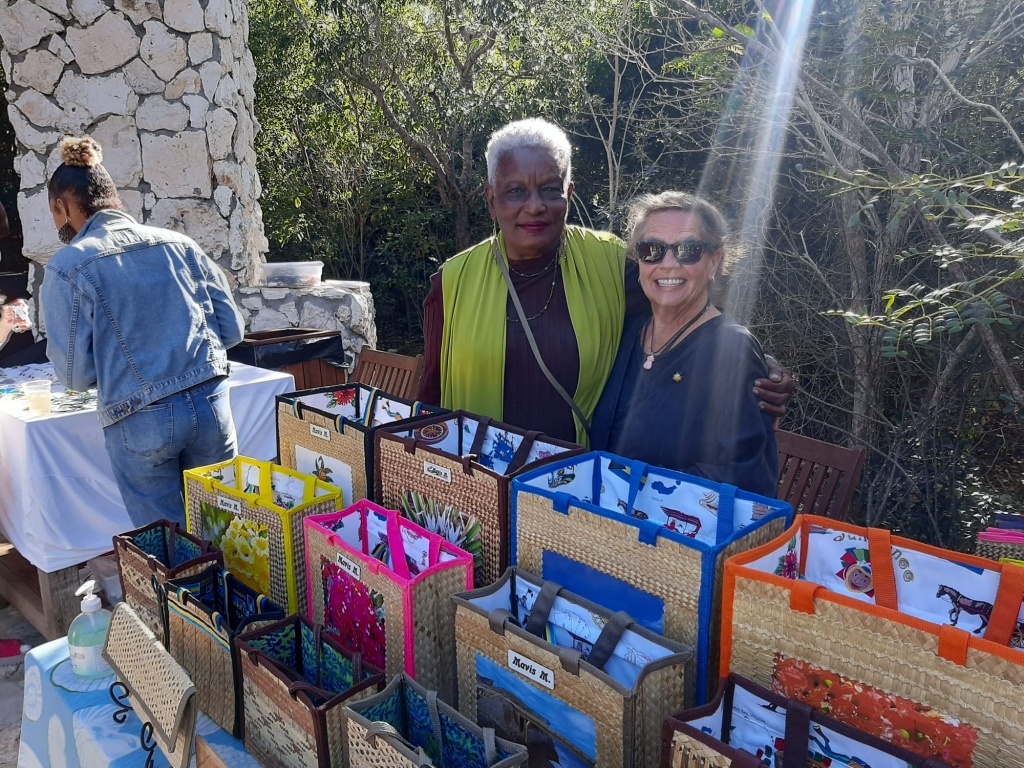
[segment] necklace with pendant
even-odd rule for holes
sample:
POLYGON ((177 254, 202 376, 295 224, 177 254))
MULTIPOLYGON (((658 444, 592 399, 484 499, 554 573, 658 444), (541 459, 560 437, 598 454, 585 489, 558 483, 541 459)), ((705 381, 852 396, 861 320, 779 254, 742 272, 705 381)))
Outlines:
POLYGON ((652 344, 652 351, 646 354, 646 358, 642 366, 644 370, 651 370, 655 361, 665 352, 672 348, 686 332, 708 312, 712 306, 710 300, 702 311, 689 321, 664 344, 658 350, 653 350, 654 326, 653 328, 654 321, 653 316, 647 320, 641 331, 641 339, 643 348, 643 339, 647 332, 648 328, 652 328, 650 337, 652 344))

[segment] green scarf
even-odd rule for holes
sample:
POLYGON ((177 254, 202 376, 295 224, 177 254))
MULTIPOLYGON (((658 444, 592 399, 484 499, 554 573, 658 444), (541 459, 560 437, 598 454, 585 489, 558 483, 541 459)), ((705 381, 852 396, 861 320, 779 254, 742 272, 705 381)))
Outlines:
MULTIPOLYGON (((444 319, 440 362, 442 405, 502 420, 506 348, 506 309, 508 290, 501 270, 495 260, 493 237, 447 260, 442 271, 444 319)), ((624 282, 624 244, 614 235, 567 225, 560 268, 566 297, 579 352, 580 374, 576 387, 565 386, 590 421, 615 359, 621 335, 625 309, 624 282)), ((576 418, 577 442, 587 446, 587 435, 576 418)), ((502 257, 506 258, 503 237, 499 235, 502 257)))

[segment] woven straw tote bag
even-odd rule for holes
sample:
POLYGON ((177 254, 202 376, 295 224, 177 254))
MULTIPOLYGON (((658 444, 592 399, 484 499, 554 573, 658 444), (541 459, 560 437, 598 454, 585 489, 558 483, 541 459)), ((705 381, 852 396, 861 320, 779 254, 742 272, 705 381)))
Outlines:
POLYGON ((411 425, 424 415, 443 413, 443 409, 395 397, 376 388, 360 384, 349 384, 300 391, 277 396, 278 457, 282 465, 303 473, 312 475, 341 489, 345 500, 349 504, 368 498, 373 491, 373 469, 374 434, 381 425, 411 425))
POLYGON ((460 411, 423 419, 413 431, 397 426, 380 428, 376 434, 375 459, 375 500, 387 508, 398 510, 425 529, 445 535, 451 542, 475 556, 474 583, 478 585, 493 583, 509 564, 509 490, 512 479, 519 474, 559 456, 581 454, 583 447, 460 411))
POLYGON ((559 583, 578 594, 612 610, 626 610, 640 625, 697 650, 697 666, 691 702, 704 703, 716 684, 721 601, 721 574, 725 558, 769 541, 783 531, 793 511, 788 504, 692 476, 597 452, 578 457, 562 458, 516 478, 512 483, 513 561, 516 566, 559 583))
POLYGON ((1024 569, 893 537, 889 531, 849 525, 825 518, 799 515, 792 527, 774 541, 730 559, 725 570, 722 648, 722 669, 802 701, 923 757, 937 757, 958 768, 999 768, 1024 764, 1024 673, 1024 569))
POLYGON ((665 720, 663 768, 763 768, 766 764, 778 768, 930 768, 949 768, 948 764, 933 758, 925 758, 894 747, 884 741, 827 717, 805 703, 791 700, 733 674, 723 680, 714 699, 708 704, 687 710, 665 720))
POLYGON ((305 556, 302 521, 306 516, 336 511, 342 501, 340 490, 315 478, 271 463, 239 456, 227 462, 184 471, 187 523, 193 535, 210 539, 224 553, 224 566, 245 584, 290 612, 306 613, 306 594, 302 580, 305 574, 305 556))
POLYGON ((166 642, 163 612, 154 586, 159 586, 168 579, 196 574, 213 564, 223 568, 223 555, 211 543, 184 532, 178 523, 162 520, 112 538, 125 602, 132 606, 146 625, 162 642, 166 642))
POLYGON ((363 663, 358 654, 350 654, 335 640, 299 616, 293 616, 234 638, 240 661, 243 685, 244 741, 246 750, 263 765, 278 768, 348 768, 344 705, 364 698, 383 688, 384 676, 382 672, 363 663))
POLYGON ((438 699, 436 692, 427 690, 404 673, 393 678, 383 692, 349 705, 347 721, 348 748, 351 768, 460 768, 465 765, 483 768, 511 768, 527 765, 527 752, 524 746, 496 737, 493 729, 481 728, 438 699))
POLYGON ((384 669, 389 678, 406 671, 426 687, 440 692, 444 700, 454 704, 455 684, 454 594, 472 588, 472 557, 439 535, 430 533, 394 512, 365 501, 339 513, 305 518, 309 607, 308 618, 338 637, 347 649, 361 653, 365 661, 384 669))
MULTIPOLYGON (((172 658, 138 614, 125 602, 115 605, 112 614, 103 655, 119 681, 111 685, 111 697, 125 709, 133 709, 143 724, 140 740, 143 750, 150 753, 147 765, 152 765, 153 752, 158 747, 173 768, 189 768, 194 748, 198 710, 195 687, 184 669, 172 658), (116 692, 121 685, 131 704, 116 692)), ((119 710, 112 713, 115 720, 123 713, 119 710)))
POLYGON ((528 743, 532 762, 557 753, 574 764, 606 768, 640 768, 657 764, 661 750, 661 727, 666 716, 686 705, 693 665, 692 650, 640 627, 625 613, 615 614, 535 576, 511 567, 494 585, 455 596, 460 712, 474 722, 490 725, 517 723, 515 731, 498 732, 507 738, 528 743))
POLYGON ((241 582, 230 573, 214 565, 193 576, 169 580, 161 588, 168 650, 195 681, 200 709, 223 729, 236 737, 241 736, 241 683, 237 657, 232 644, 234 636, 286 617, 283 609, 241 582))

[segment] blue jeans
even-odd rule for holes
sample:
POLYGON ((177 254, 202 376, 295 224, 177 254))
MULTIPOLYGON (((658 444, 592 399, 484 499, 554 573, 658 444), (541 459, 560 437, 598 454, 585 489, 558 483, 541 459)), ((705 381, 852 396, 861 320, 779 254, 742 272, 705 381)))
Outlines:
POLYGON ((153 403, 104 429, 105 445, 123 501, 134 526, 139 528, 162 518, 185 524, 184 489, 183 474, 184 470, 229 460, 237 454, 237 443, 229 400, 229 390, 226 377, 218 377, 153 403))

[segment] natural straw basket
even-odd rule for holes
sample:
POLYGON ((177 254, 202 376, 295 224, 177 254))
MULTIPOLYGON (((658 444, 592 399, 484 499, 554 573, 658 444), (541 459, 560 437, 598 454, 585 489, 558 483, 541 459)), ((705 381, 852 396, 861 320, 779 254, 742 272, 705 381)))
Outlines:
POLYGON ((373 489, 373 437, 377 428, 383 425, 413 425, 424 415, 443 413, 443 409, 395 397, 378 389, 361 384, 349 384, 300 391, 277 396, 278 457, 282 465, 303 473, 314 475, 341 488, 347 504, 368 498, 373 489))
POLYGON ((780 534, 793 510, 788 504, 680 473, 599 452, 562 459, 517 477, 512 484, 513 539, 511 556, 518 567, 559 583, 578 594, 614 610, 626 610, 644 626, 697 650, 697 668, 691 702, 703 703, 712 692, 717 682, 722 568, 727 557, 759 545, 780 534), (652 520, 659 506, 707 533, 696 539, 652 520), (640 601, 650 606, 641 612, 640 601))
POLYGON ((117 560, 125 602, 132 606, 149 629, 166 645, 163 610, 154 587, 160 585, 168 579, 193 575, 212 565, 223 567, 223 555, 212 543, 186 533, 178 523, 162 520, 135 530, 113 537, 113 546, 117 560))
POLYGON ((693 667, 693 650, 635 625, 627 614, 615 614, 537 577, 511 567, 495 585, 455 596, 460 711, 472 721, 479 722, 478 691, 482 679, 492 676, 491 691, 506 691, 515 683, 533 690, 527 699, 510 692, 527 711, 519 713, 533 723, 548 723, 554 737, 568 743, 581 729, 572 721, 530 708, 525 701, 540 701, 553 712, 561 712, 564 704, 593 723, 594 755, 580 754, 603 768, 641 768, 657 764, 661 749, 661 726, 667 716, 685 705, 693 667), (639 670, 631 687, 611 675, 609 660, 621 656, 653 660, 630 664, 639 670), (557 636, 555 626, 562 627, 574 646, 552 644, 547 638, 557 636), (578 616, 590 616, 591 627, 585 629, 578 616), (536 634, 525 612, 535 614, 536 634), (526 593, 536 596, 534 602, 524 605, 526 593), (487 659, 491 665, 481 670, 481 659, 487 659), (590 647, 586 658, 580 648, 590 647))
POLYGON ((511 768, 526 765, 528 757, 526 747, 496 737, 492 729, 481 728, 436 698, 436 693, 420 686, 407 675, 402 674, 393 678, 385 689, 379 693, 349 705, 347 716, 348 745, 351 768, 410 768, 458 766, 474 766, 480 768, 511 768))
MULTIPOLYGON (((310 621, 323 624, 337 635, 347 649, 362 652, 365 659, 384 667, 389 678, 405 671, 429 689, 439 691, 444 700, 454 704, 455 688, 454 594, 472 588, 472 557, 438 536, 391 512, 364 500, 341 513, 305 518, 307 569, 310 621), (334 619, 356 611, 356 604, 332 604, 328 591, 333 583, 351 600, 370 600, 375 593, 383 602, 385 644, 372 637, 347 635, 334 619), (429 562, 412 571, 407 560, 406 537, 428 548, 429 562), (371 554, 372 545, 380 545, 379 535, 383 534, 393 566, 389 567, 371 554), (367 533, 372 522, 376 537, 367 533)), ((365 617, 351 628, 365 630, 365 617)))
POLYGON ((289 612, 306 613, 306 591, 300 584, 305 572, 305 556, 302 519, 312 514, 324 514, 335 511, 341 499, 341 491, 312 477, 270 463, 240 456, 227 462, 184 471, 187 522, 192 533, 212 539, 224 553, 224 564, 234 575, 259 593, 265 594, 289 612), (284 487, 298 492, 285 501, 281 494, 284 487))
POLYGON ((334 640, 297 615, 234 638, 241 665, 244 703, 244 742, 246 750, 263 765, 278 768, 347 768, 344 703, 362 700, 384 686, 383 672, 364 665, 358 655, 350 655, 334 640))
POLYGON ((798 516, 793 526, 776 540, 730 559, 725 569, 722 650, 722 673, 734 672, 763 686, 787 687, 795 679, 805 680, 828 698, 833 690, 857 690, 857 708, 848 716, 871 727, 879 718, 874 709, 863 716, 859 702, 879 700, 924 713, 920 731, 909 743, 896 733, 894 743, 918 753, 929 752, 956 766, 987 768, 1024 765, 1024 650, 1008 645, 1021 643, 1021 627, 1017 624, 1024 594, 1024 568, 1001 564, 891 536, 888 531, 856 527, 825 518, 798 516), (852 583, 847 572, 815 567, 829 547, 845 547, 861 560, 848 570, 858 570, 858 582, 852 583), (945 595, 950 581, 989 585, 994 595, 960 601, 963 611, 945 595), (863 573, 870 573, 873 597, 865 597, 863 573), (986 630, 977 627, 985 610, 990 611, 986 630), (926 620, 904 612, 909 609, 937 620, 926 620), (948 727, 953 731, 932 736, 933 729, 948 727), (954 617, 967 629, 951 626, 954 617))
POLYGON ((977 542, 975 552, 977 556, 993 560, 1001 560, 1005 558, 1019 560, 1024 558, 1024 544, 1020 544, 1008 542, 992 542, 980 540, 977 542))
POLYGON ((585 450, 580 446, 460 411, 422 419, 412 434, 398 426, 380 428, 376 434, 375 461, 375 500, 385 507, 398 510, 429 530, 440 533, 446 528, 458 531, 448 537, 475 557, 474 584, 491 584, 507 568, 509 555, 509 488, 513 478, 558 456, 577 455, 585 450), (462 540, 462 534, 479 526, 479 536, 462 540))
POLYGON ((915 755, 825 716, 802 702, 793 701, 733 674, 723 680, 715 698, 708 704, 684 711, 667 719, 664 728, 663 768, 762 768, 768 760, 776 768, 807 768, 813 766, 846 764, 845 753, 853 752, 855 765, 870 765, 876 768, 949 768, 948 763, 915 755))
POLYGON ((240 633, 253 630, 286 616, 282 608, 243 584, 230 573, 214 565, 204 571, 188 577, 169 580, 161 587, 166 608, 168 650, 195 681, 200 709, 222 728, 236 737, 241 736, 241 682, 237 656, 232 645, 233 638, 240 633))

